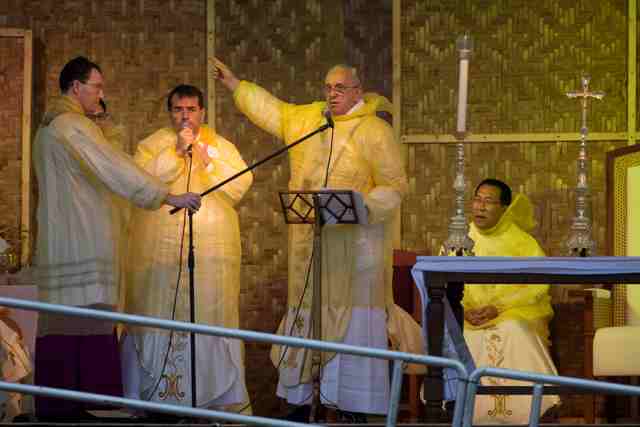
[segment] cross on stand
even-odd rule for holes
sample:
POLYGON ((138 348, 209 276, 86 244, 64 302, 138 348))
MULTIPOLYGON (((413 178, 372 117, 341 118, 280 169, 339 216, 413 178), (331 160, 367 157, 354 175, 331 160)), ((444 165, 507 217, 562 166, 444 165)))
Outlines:
POLYGON ((573 256, 589 256, 594 254, 596 249, 596 244, 592 237, 591 228, 591 221, 589 217, 587 206, 587 201, 589 197, 589 189, 587 175, 587 166, 586 139, 588 134, 587 121, 587 116, 588 102, 590 98, 601 100, 605 96, 604 92, 598 91, 594 92, 589 89, 590 76, 584 74, 581 78, 582 91, 573 91, 565 94, 570 98, 576 98, 580 100, 582 109, 582 116, 580 132, 581 137, 580 142, 577 169, 576 200, 576 215, 570 228, 570 234, 566 244, 570 255, 573 256))

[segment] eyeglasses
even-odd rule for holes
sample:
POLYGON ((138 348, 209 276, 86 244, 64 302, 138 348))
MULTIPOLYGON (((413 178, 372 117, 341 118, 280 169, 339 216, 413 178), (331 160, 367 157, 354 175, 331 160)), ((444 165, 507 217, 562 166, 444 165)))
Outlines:
POLYGON ((360 86, 358 85, 351 86, 347 86, 340 84, 338 84, 334 86, 329 85, 325 85, 323 89, 325 94, 328 95, 332 93, 333 92, 335 92, 340 95, 343 95, 347 90, 357 88, 360 86))
POLYGON ((88 112, 87 117, 93 120, 105 120, 109 118, 110 118, 110 114, 107 112, 101 112, 97 113, 89 113, 88 112))
POLYGON ((103 91, 104 89, 104 83, 86 82, 79 82, 85 85, 91 86, 98 90, 99 91, 103 91))
POLYGON ((476 196, 472 199, 472 203, 475 204, 493 205, 497 205, 501 203, 501 201, 499 200, 488 198, 484 198, 476 196))

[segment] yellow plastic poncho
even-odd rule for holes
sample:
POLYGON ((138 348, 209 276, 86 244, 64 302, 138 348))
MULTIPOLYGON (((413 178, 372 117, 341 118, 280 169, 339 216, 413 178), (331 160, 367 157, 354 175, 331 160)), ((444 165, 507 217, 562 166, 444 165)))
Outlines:
MULTIPOLYGON (((548 342, 548 323, 553 314, 550 302, 549 285, 541 284, 472 284, 465 286, 464 295, 462 302, 466 310, 479 308, 489 305, 494 305, 498 310, 499 316, 486 323, 476 326, 465 321, 465 328, 471 330, 484 329, 508 319, 517 319, 529 322, 539 336, 548 342)), ((535 239, 527 232, 534 228, 536 224, 533 215, 533 209, 527 197, 519 193, 495 226, 487 230, 481 230, 471 222, 469 235, 475 242, 474 251, 477 256, 508 256, 512 257, 525 256, 545 256, 544 252, 535 239)))
MULTIPOLYGON (((252 183, 252 173, 248 173, 203 198, 201 208, 194 216, 194 239, 197 265, 195 269, 197 290, 196 322, 237 328, 239 324, 238 317, 239 280, 241 249, 238 216, 233 206, 241 199, 252 183)), ((129 246, 127 310, 138 314, 170 318, 178 269, 181 262, 179 258, 184 212, 169 216, 170 206, 155 212, 135 211, 132 216, 129 246)), ((163 128, 139 143, 134 160, 150 173, 169 185, 172 193, 182 193, 187 191, 188 163, 176 154, 177 135, 173 129, 163 128)), ((220 136, 207 126, 201 126, 198 141, 206 144, 212 161, 210 169, 196 168, 198 153, 194 150, 194 165, 189 192, 201 192, 245 168, 246 164, 233 144, 220 136)), ((182 268, 181 286, 186 287, 188 280, 188 270, 182 268)), ((178 318, 182 320, 188 319, 188 314, 178 312, 178 318)), ((186 233, 183 260, 187 258, 186 233)))
MULTIPOLYGON (((407 191, 408 187, 399 149, 390 126, 375 115, 376 111, 390 111, 390 104, 385 98, 374 94, 365 94, 363 106, 351 114, 334 117, 335 127, 327 189, 351 189, 361 193, 369 210, 369 226, 337 225, 324 227, 322 237, 322 339, 340 342, 344 337, 350 320, 353 307, 386 309, 389 337, 396 346, 408 351, 419 352, 423 350, 420 328, 409 315, 394 304, 392 290, 392 236, 391 221, 407 191)), ((322 112, 327 103, 320 102, 304 105, 296 105, 283 102, 255 84, 242 81, 233 93, 236 106, 255 124, 288 144, 292 143, 325 123, 322 112)), ((306 337, 310 336, 310 320, 302 314, 296 318, 299 303, 303 313, 311 310, 313 267, 308 270, 312 253, 313 227, 306 225, 289 226, 288 265, 288 305, 287 312, 277 333, 306 337)), ((318 190, 323 187, 329 157, 331 129, 293 148, 290 152, 290 190, 318 190)), ((283 355, 279 346, 273 346, 271 358, 275 366, 280 366, 280 380, 287 387, 311 381, 310 351, 290 348, 283 355)), ((323 353, 323 363, 327 363, 334 354, 323 353)))
MULTIPOLYGON (((54 101, 44 117, 34 142, 33 162, 39 186, 38 221, 38 232, 35 257, 36 273, 41 299, 47 302, 81 306, 100 304, 115 307, 118 299, 119 271, 117 251, 117 230, 113 220, 116 216, 115 194, 144 209, 158 209, 168 195, 168 187, 141 169, 126 155, 109 143, 98 126, 86 117, 79 102, 68 96, 61 96, 54 101)), ((48 333, 46 316, 42 315, 39 324, 39 334, 43 335, 48 333)), ((66 333, 62 330, 55 333, 66 333)))
MULTIPOLYGON (((134 211, 131 218, 126 281, 128 286, 125 306, 128 313, 171 319, 175 305, 175 320, 189 321, 189 272, 187 267, 188 245, 188 228, 184 211, 170 216, 168 207, 155 212, 134 211), (181 282, 176 292, 179 270, 181 282)), ((253 180, 251 173, 247 173, 203 198, 201 207, 193 217, 195 256, 195 322, 239 329, 239 307, 241 248, 238 216, 234 207, 248 190, 253 180)), ((174 371, 165 369, 168 331, 139 327, 127 327, 127 333, 133 337, 141 366, 146 373, 142 378, 142 396, 146 398, 157 386, 157 374, 183 376, 168 395, 174 399, 189 387, 185 349, 178 336, 174 338, 170 355, 176 359, 171 366, 174 371)), ((200 343, 196 355, 199 364, 198 401, 200 405, 205 405, 225 393, 240 376, 243 367, 241 341, 220 338, 218 343, 219 355, 212 351, 211 342, 200 343)), ((171 128, 163 128, 139 143, 134 160, 150 173, 169 185, 173 194, 186 192, 189 172, 187 159, 176 154, 177 133, 171 128)), ((246 164, 233 144, 217 134, 206 125, 201 125, 196 143, 204 145, 212 162, 206 167, 200 162, 198 150, 193 150, 193 164, 189 191, 200 193, 240 171, 246 168, 246 164)))

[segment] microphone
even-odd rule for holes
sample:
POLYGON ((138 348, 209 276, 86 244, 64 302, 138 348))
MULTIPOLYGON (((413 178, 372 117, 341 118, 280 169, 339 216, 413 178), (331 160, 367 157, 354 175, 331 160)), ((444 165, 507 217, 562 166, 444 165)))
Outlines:
MULTIPOLYGON (((182 130, 188 128, 188 122, 185 118, 184 121, 183 119, 180 126, 182 130)), ((192 154, 192 150, 193 144, 191 144, 187 147, 186 152, 190 157, 192 154)))
POLYGON ((324 107, 326 108, 322 111, 322 114, 326 120, 329 127, 334 128, 334 123, 330 109, 328 107, 324 107))

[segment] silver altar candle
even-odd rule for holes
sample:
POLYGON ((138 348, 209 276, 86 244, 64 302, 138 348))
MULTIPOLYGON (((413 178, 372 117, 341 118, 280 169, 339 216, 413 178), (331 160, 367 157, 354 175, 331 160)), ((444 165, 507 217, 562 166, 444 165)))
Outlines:
POLYGON ((468 225, 464 213, 465 186, 464 169, 464 139, 466 135, 466 120, 468 85, 469 63, 473 46, 473 41, 469 35, 465 34, 457 39, 456 44, 459 54, 459 79, 456 136, 458 142, 456 146, 456 160, 455 169, 456 175, 453 187, 455 191, 455 213, 450 222, 448 230, 449 234, 447 239, 444 243, 444 250, 446 255, 471 255, 474 243, 468 236, 468 225))

